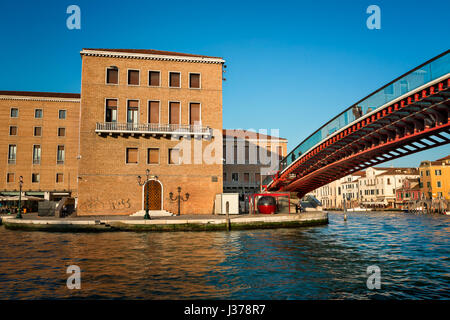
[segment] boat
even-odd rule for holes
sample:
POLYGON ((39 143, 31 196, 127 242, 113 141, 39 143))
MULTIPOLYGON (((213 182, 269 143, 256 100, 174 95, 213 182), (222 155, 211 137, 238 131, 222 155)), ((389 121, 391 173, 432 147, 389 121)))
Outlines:
POLYGON ((368 208, 355 207, 353 208, 348 208, 347 211, 350 212, 361 212, 372 211, 372 209, 368 208))

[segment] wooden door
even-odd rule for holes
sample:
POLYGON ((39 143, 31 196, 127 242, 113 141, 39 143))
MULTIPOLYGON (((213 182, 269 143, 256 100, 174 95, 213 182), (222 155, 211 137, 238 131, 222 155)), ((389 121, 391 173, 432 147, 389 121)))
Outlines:
POLYGON ((162 199, 161 195, 162 195, 161 185, 158 181, 154 180, 149 180, 144 187, 144 209, 145 211, 148 207, 148 210, 161 210, 162 208, 162 199))

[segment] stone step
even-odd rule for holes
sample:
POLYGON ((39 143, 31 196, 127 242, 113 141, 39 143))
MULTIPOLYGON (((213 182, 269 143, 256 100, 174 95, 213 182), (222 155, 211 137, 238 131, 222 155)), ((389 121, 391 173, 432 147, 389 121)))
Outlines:
MULTIPOLYGON (((151 217, 161 217, 174 216, 174 214, 165 210, 160 210, 156 211, 149 211, 150 218, 151 217)), ((145 214, 145 210, 142 210, 130 215, 131 216, 143 217, 145 214)))

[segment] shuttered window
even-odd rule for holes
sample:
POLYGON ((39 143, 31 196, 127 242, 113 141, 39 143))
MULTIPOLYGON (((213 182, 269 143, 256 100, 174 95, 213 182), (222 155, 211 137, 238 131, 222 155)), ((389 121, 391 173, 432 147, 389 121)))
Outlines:
POLYGON ((7 176, 7 182, 9 183, 14 182, 15 178, 15 174, 13 173, 8 173, 7 176))
POLYGON ((160 72, 158 71, 149 71, 149 85, 152 86, 160 86, 160 72))
POLYGON ((110 68, 108 69, 107 70, 107 83, 110 84, 118 84, 118 69, 114 68, 110 68))
POLYGON ((131 85, 139 85, 140 81, 139 80, 139 70, 128 70, 128 84, 131 85))
POLYGON ((169 160, 169 164, 179 164, 179 150, 177 149, 169 149, 169 153, 168 156, 169 160))
POLYGON ((42 134, 42 128, 40 127, 34 127, 34 136, 41 136, 42 134))
POLYGON ((148 164, 159 164, 159 149, 157 148, 149 148, 148 151, 148 164))
POLYGON ((180 124, 180 103, 178 102, 170 102, 169 105, 169 124, 180 124))
POLYGON ((126 151, 126 163, 138 163, 138 148, 127 148, 126 151))
POLYGON ((137 124, 138 122, 138 113, 139 101, 137 100, 130 100, 128 101, 127 114, 127 122, 137 124))
POLYGON ((65 136, 65 128, 61 127, 62 128, 58 128, 58 136, 61 137, 65 136))
POLYGON ((160 109, 159 102, 157 101, 149 101, 149 111, 148 115, 149 115, 148 123, 157 124, 159 123, 159 117, 160 117, 159 113, 160 109))
POLYGON ((63 181, 63 173, 57 173, 56 176, 56 182, 58 183, 62 183, 63 181))
POLYGON ((200 112, 200 103, 190 103, 190 111, 189 109, 190 115, 190 125, 199 124, 200 124, 201 119, 200 112))
POLYGON ((244 182, 249 182, 249 173, 244 173, 244 182))
POLYGON ((200 75, 201 74, 191 73, 189 79, 189 87, 192 88, 200 88, 200 75))
POLYGON ((181 74, 177 72, 170 72, 169 75, 169 86, 172 87, 181 87, 180 82, 181 74))
POLYGON ((15 126, 10 126, 9 135, 13 136, 17 135, 17 127, 15 126))

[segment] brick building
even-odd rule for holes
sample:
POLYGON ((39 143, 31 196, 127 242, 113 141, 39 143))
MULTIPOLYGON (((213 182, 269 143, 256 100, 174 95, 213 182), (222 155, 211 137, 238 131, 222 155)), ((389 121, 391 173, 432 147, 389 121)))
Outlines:
POLYGON ((23 176, 23 196, 35 196, 50 200, 58 200, 65 196, 77 196, 77 162, 76 158, 78 151, 80 94, 33 92, 0 91, 0 156, 2 164, 0 168, 0 193, 4 196, 17 196, 19 192, 19 177, 23 176))
POLYGON ((287 155, 287 139, 273 136, 257 132, 244 130, 223 130, 223 152, 224 156, 223 179, 224 192, 231 193, 238 193, 243 194, 260 192, 260 187, 261 183, 267 175, 274 173, 275 168, 278 168, 279 161, 287 155))
POLYGON ((222 70, 224 62, 222 58, 152 50, 118 49, 83 49, 81 53, 82 65, 81 95, 61 94, 46 94, 38 99, 39 93, 24 93, 8 94, 4 91, 0 101, 3 130, 15 130, 8 127, 17 125, 18 137, 2 135, 1 148, 6 164, 2 169, 4 178, 0 187, 2 192, 17 190, 16 175, 24 176, 24 190, 47 190, 66 191, 77 198, 77 215, 126 214, 142 213, 146 205, 153 212, 177 212, 177 202, 171 200, 170 194, 177 195, 179 186, 182 194, 189 193, 189 199, 182 204, 181 213, 209 214, 213 212, 214 196, 222 191, 222 70), (42 126, 42 138, 33 137, 32 132, 34 126, 42 126), (42 162, 39 167, 32 163, 32 153, 39 154, 42 162), (37 108, 42 108, 42 120, 32 117, 37 108), (16 106, 20 109, 18 118, 10 116, 16 106), (34 172, 39 173, 39 183, 31 182, 34 172), (58 136, 61 127, 65 127, 65 137, 58 136), (41 150, 32 151, 35 144, 41 146, 41 150), (59 118, 63 108, 66 120, 59 118), (10 153, 18 160, 13 165, 10 153))

